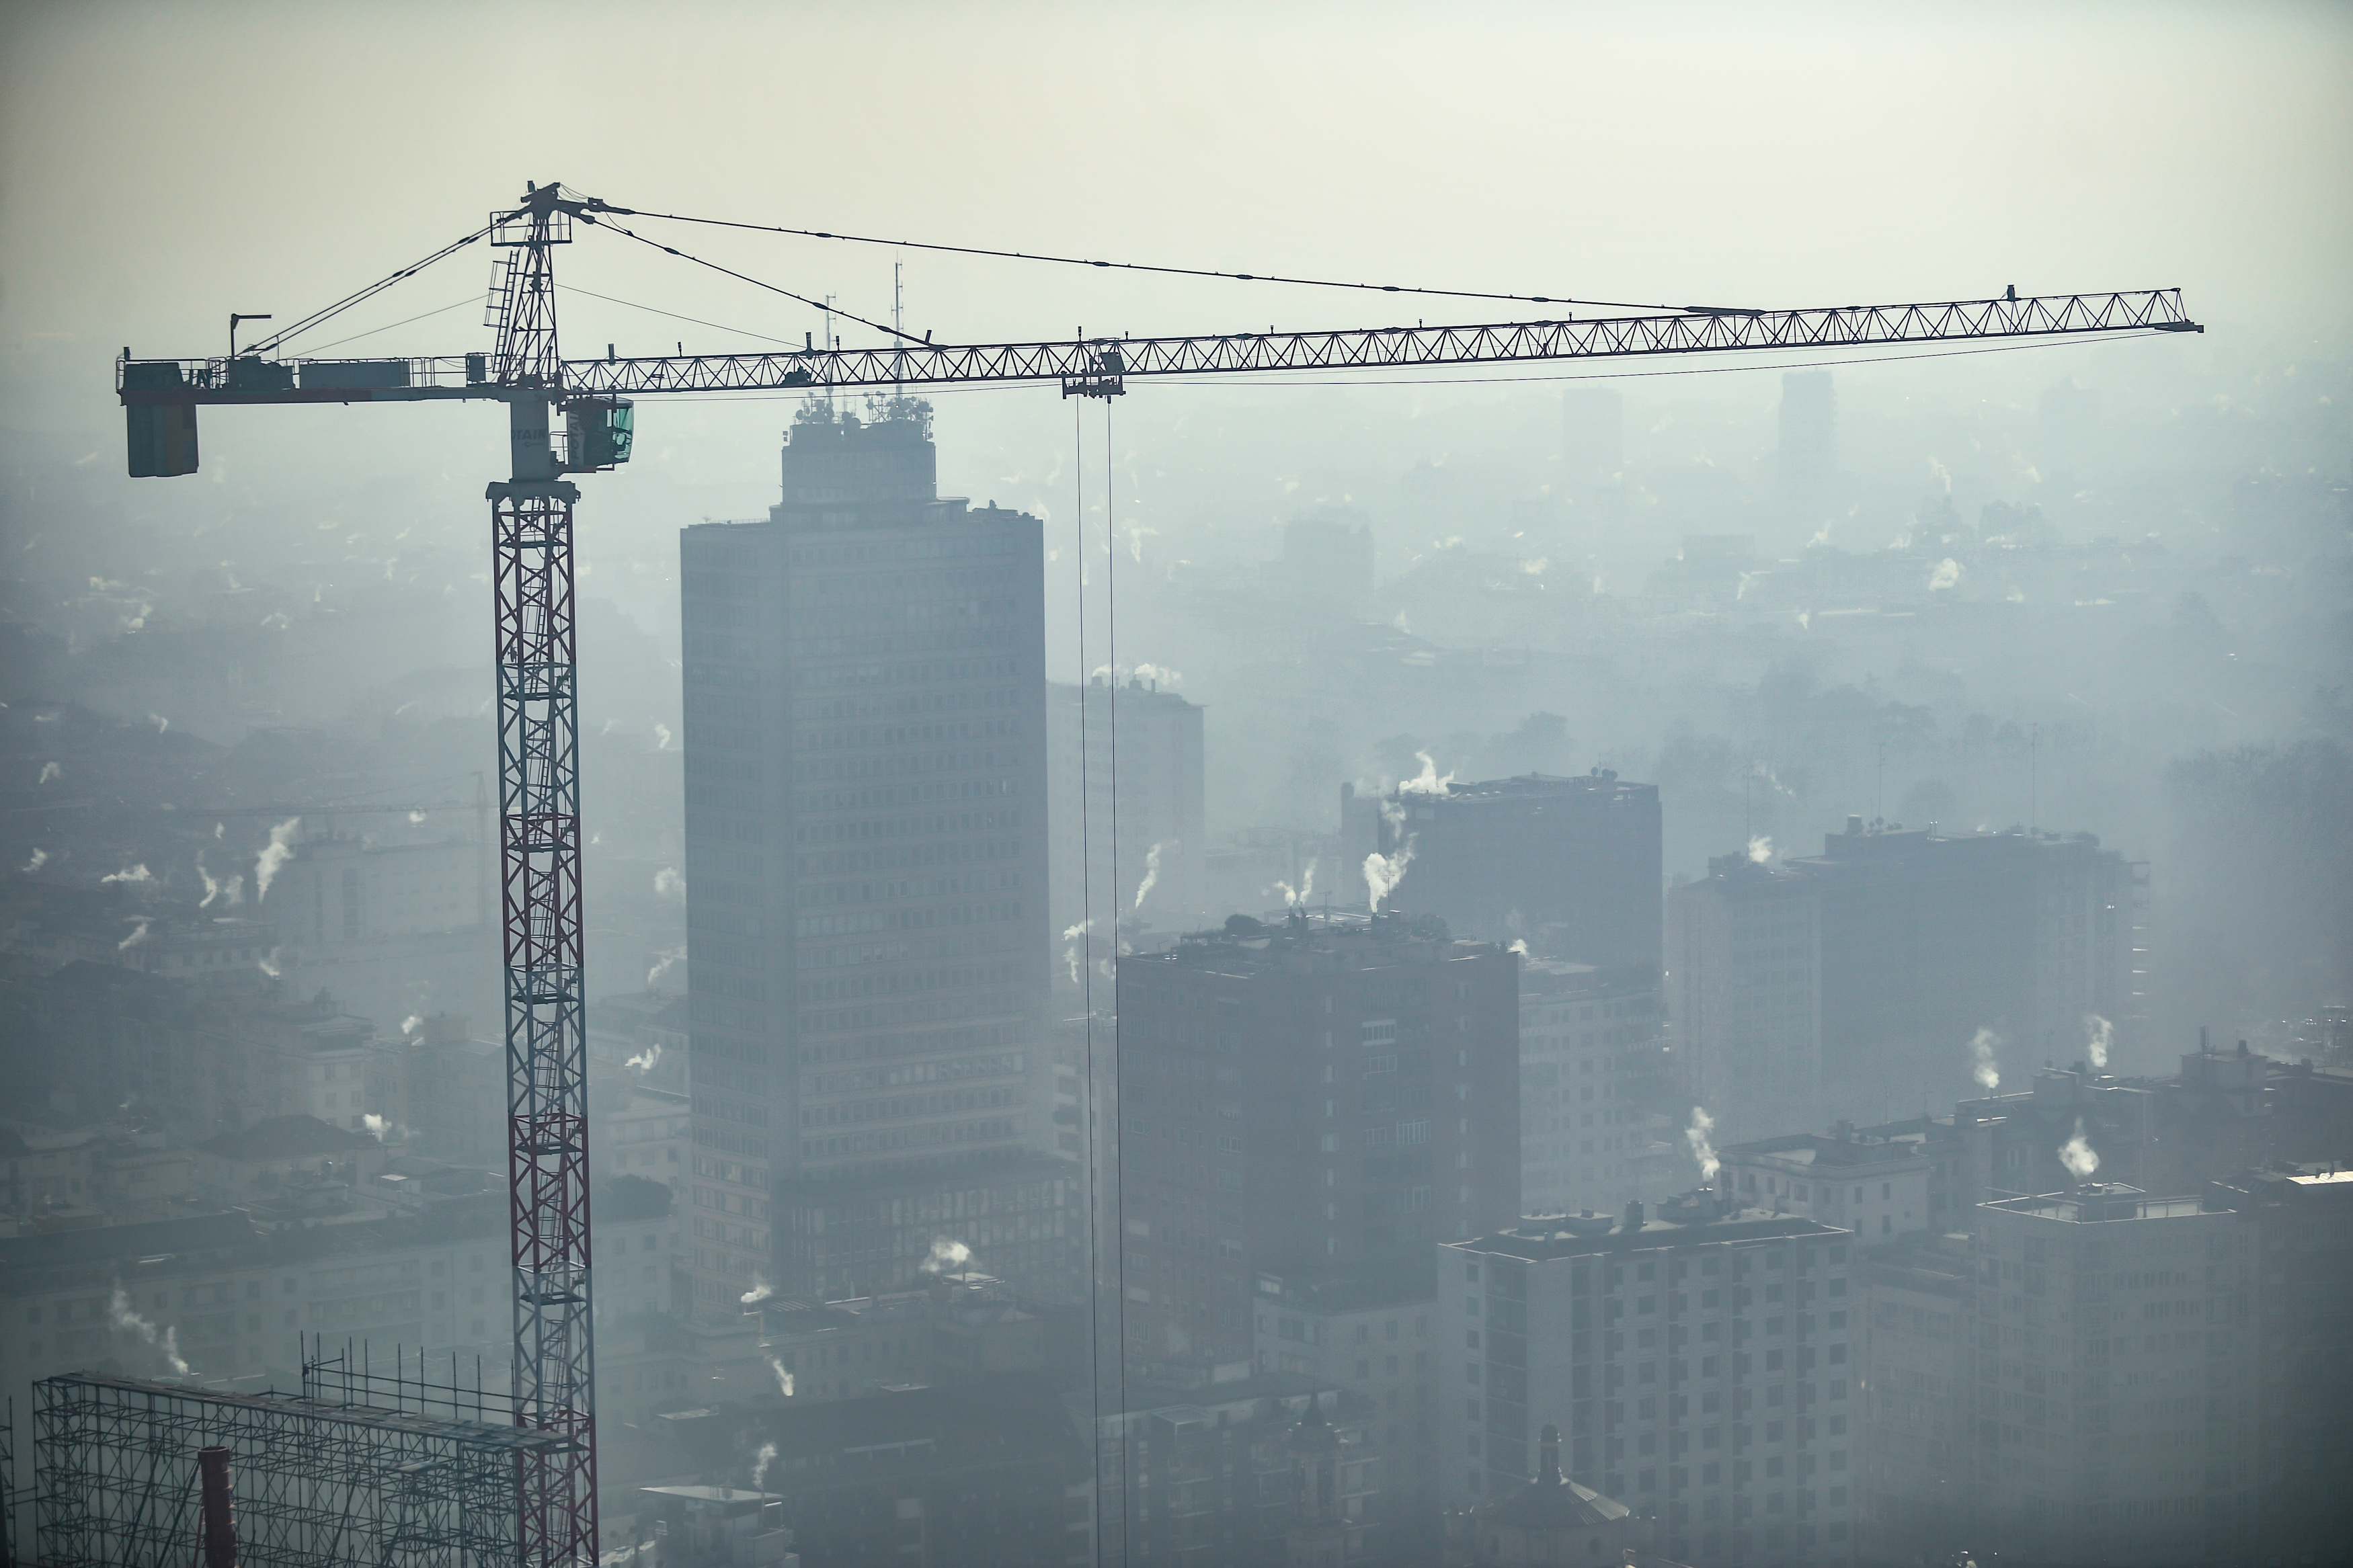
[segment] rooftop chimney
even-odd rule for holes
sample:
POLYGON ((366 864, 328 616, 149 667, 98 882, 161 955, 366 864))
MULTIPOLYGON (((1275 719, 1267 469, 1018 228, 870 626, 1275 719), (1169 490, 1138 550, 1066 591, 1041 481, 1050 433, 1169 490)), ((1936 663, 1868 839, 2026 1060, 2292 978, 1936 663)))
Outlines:
POLYGON ((1624 1226, 1628 1231, 1638 1231, 1643 1226, 1645 1215, 1644 1205, 1639 1199, 1629 1203, 1626 1209, 1624 1226))
POLYGON ((1560 1436, 1557 1426, 1547 1424, 1541 1429, 1538 1470, 1535 1478, 1539 1485, 1560 1485, 1562 1479, 1559 1463, 1560 1436))

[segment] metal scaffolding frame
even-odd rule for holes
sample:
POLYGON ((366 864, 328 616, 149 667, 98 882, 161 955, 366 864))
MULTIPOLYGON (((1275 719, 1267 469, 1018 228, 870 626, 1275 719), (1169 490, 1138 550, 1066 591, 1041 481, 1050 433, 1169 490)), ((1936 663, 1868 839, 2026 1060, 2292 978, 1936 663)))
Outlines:
POLYGON ((134 1378, 76 1373, 35 1384, 35 1525, 40 1562, 64 1568, 182 1563, 192 1560, 202 1529, 197 1449, 217 1446, 232 1450, 240 1563, 246 1568, 510 1568, 523 1562, 516 1504, 520 1477, 545 1465, 567 1437, 499 1420, 442 1419, 401 1408, 337 1403, 322 1383, 309 1394, 237 1394, 134 1378))

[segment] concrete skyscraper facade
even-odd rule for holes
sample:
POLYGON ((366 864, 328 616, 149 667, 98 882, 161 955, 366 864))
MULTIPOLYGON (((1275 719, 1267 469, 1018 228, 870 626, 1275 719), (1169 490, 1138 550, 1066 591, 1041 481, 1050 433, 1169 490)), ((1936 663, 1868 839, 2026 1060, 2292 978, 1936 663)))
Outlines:
MULTIPOLYGON (((782 1245, 797 1206, 839 1225, 848 1192, 881 1183, 861 1251, 885 1275, 919 1239, 882 1233, 941 1224, 905 1184, 940 1171, 969 1188, 981 1166, 1013 1167, 1047 1146, 1045 741, 1041 525, 1026 514, 937 497, 927 405, 885 402, 870 421, 812 401, 798 412, 783 450, 783 499, 765 522, 696 525, 681 532, 692 1162, 687 1247, 697 1314, 724 1318, 764 1289, 818 1293, 866 1280, 828 1278, 782 1245)), ((948 1206, 987 1210, 986 1195, 948 1206)))
POLYGON ((1128 1358, 1151 1375, 1185 1383, 1253 1360, 1252 1290, 1265 1273, 1301 1286, 1321 1276, 1427 1279, 1431 1243, 1506 1225, 1519 1214, 1516 957, 1498 946, 1452 941, 1434 921, 1389 916, 1312 919, 1302 913, 1273 926, 1238 918, 1226 931, 1119 961, 1123 1310, 1128 1358))

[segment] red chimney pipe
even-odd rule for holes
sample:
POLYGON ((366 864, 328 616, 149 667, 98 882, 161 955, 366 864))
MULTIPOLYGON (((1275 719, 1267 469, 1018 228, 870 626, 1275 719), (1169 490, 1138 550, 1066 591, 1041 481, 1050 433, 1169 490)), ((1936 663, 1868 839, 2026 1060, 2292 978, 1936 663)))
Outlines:
POLYGON ((237 1544, 233 1515, 229 1447, 217 1446, 200 1448, 197 1453, 202 1486, 202 1530, 205 1568, 237 1568, 237 1544))

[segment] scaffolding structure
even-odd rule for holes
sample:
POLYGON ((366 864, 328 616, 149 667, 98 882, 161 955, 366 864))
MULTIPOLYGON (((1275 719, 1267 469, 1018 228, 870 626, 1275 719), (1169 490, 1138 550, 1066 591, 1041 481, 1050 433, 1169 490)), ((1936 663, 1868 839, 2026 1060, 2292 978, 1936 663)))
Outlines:
POLYGON ((80 1373, 35 1384, 34 1459, 38 1561, 62 1568, 188 1563, 201 1536, 198 1449, 221 1446, 232 1450, 239 1562, 243 1568, 322 1568, 359 1563, 383 1568, 510 1568, 523 1562, 516 1507, 518 1477, 561 1460, 562 1434, 515 1426, 499 1396, 415 1380, 343 1366, 321 1377, 307 1360, 304 1394, 237 1394, 147 1380, 80 1373), (385 1404, 349 1401, 396 1383, 407 1393, 385 1404), (424 1413, 426 1403, 466 1413, 451 1417, 424 1413))

